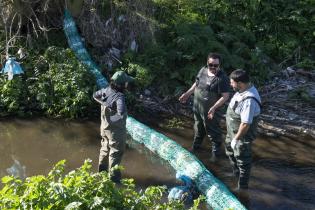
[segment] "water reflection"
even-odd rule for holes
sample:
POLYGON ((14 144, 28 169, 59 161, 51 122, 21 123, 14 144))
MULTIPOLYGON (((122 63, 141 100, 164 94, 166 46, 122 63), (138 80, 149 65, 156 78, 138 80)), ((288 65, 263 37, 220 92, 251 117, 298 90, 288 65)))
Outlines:
POLYGON ((19 177, 19 178, 24 180, 26 177, 26 172, 25 174, 26 168, 26 167, 21 165, 21 164, 16 158, 12 157, 12 158, 14 162, 12 166, 11 167, 6 169, 7 174, 9 175, 13 175, 15 177, 19 177))
MULTIPOLYGON (((66 172, 70 171, 81 166, 85 159, 91 159, 94 172, 97 172, 97 163, 100 146, 99 127, 98 121, 94 122, 67 122, 60 120, 37 119, 29 120, 12 119, 0 122, 0 177, 10 174, 22 177, 42 174, 46 175, 59 160, 66 159, 66 172)), ((127 149, 123 159, 122 164, 125 169, 123 172, 123 177, 134 178, 136 182, 141 188, 150 185, 166 185, 173 186, 175 183, 175 174, 170 167, 165 167, 163 162, 156 156, 150 153, 139 145, 130 145, 127 149), (140 154, 134 147, 141 151, 140 154)))

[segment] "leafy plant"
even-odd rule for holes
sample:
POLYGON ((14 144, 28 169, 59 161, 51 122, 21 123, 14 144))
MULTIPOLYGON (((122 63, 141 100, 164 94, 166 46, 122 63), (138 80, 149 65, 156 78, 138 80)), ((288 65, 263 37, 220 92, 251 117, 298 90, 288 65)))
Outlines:
MULTIPOLYGON (((24 180, 11 176, 7 176, 2 178, 3 187, 0 192, 0 208, 3 209, 134 209, 138 210, 155 209, 159 209, 163 210, 170 209, 183 209, 185 206, 177 201, 163 202, 162 198, 166 190, 166 187, 156 186, 152 186, 143 191, 137 192, 135 185, 134 180, 130 179, 123 179, 120 188, 112 182, 108 173, 104 172, 94 174, 91 170, 91 160, 86 160, 81 167, 66 174, 64 173, 65 159, 56 164, 47 176, 41 175, 29 177, 24 180)), ((192 209, 196 209, 201 199, 197 199, 192 209)))
POLYGON ((314 70, 315 66, 315 61, 308 58, 306 58, 300 61, 300 62, 296 64, 297 67, 302 68, 306 70, 314 70))
MULTIPOLYGON (((75 56, 70 49, 65 49, 61 47, 53 46, 47 48, 48 43, 44 41, 42 37, 39 37, 36 43, 26 50, 26 56, 23 60, 19 61, 25 73, 21 75, 15 75, 12 81, 8 81, 5 75, 0 77, 0 116, 16 115, 21 116, 39 114, 45 114, 52 117, 61 117, 72 118, 85 117, 91 114, 90 110, 93 110, 94 106, 92 102, 91 96, 96 87, 95 80, 91 73, 80 62, 75 56)), ((64 45, 65 40, 61 33, 49 33, 49 37, 58 37, 49 42, 54 43, 53 40, 58 40, 57 45, 64 45)), ((17 40, 15 48, 23 47, 24 39, 23 37, 17 40)), ((0 47, 4 47, 3 38, 1 35, 0 47)))
POLYGON ((126 67, 122 69, 129 73, 128 74, 134 75, 136 84, 139 88, 144 88, 151 84, 153 79, 153 76, 148 68, 146 68, 138 64, 132 63, 128 63, 127 67, 126 67))
POLYGON ((44 54, 44 55, 38 58, 35 63, 34 73, 36 77, 29 81, 29 88, 32 95, 37 98, 34 100, 37 102, 40 109, 45 111, 47 115, 57 117, 64 117, 75 118, 85 116, 88 109, 92 102, 91 97, 92 93, 95 88, 95 79, 86 68, 76 58, 71 50, 54 47, 49 47, 44 54))
POLYGON ((0 110, 2 113, 2 115, 11 114, 16 114, 20 116, 24 116, 24 111, 26 107, 27 103, 27 98, 25 93, 26 87, 21 76, 14 76, 14 80, 7 80, 6 77, 1 77, 0 80, 0 92, 0 110))

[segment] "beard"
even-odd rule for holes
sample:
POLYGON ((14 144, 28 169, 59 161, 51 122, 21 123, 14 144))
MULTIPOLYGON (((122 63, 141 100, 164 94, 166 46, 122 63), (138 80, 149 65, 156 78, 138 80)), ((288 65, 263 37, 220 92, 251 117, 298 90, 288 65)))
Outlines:
POLYGON ((240 88, 236 86, 237 87, 232 87, 235 92, 239 92, 240 88))
POLYGON ((218 68, 208 68, 208 69, 211 73, 216 74, 218 72, 218 68))

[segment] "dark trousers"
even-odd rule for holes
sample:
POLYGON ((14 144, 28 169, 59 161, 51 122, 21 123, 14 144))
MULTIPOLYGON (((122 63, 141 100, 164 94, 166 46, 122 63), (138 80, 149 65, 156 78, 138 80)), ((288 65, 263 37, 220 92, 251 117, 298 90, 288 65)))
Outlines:
POLYGON ((234 150, 231 147, 231 139, 227 136, 225 144, 226 155, 228 156, 231 164, 236 175, 239 175, 238 186, 240 188, 246 189, 248 186, 250 175, 252 159, 252 151, 251 147, 252 143, 251 141, 246 142, 242 141, 234 150))
POLYGON ((194 136, 193 147, 198 149, 201 145, 206 134, 211 141, 212 143, 212 152, 217 153, 221 152, 220 151, 220 147, 222 142, 222 130, 220 126, 220 115, 215 113, 213 118, 211 120, 207 118, 208 117, 203 114, 201 114, 197 112, 194 112, 194 122, 195 120, 194 127, 194 136))

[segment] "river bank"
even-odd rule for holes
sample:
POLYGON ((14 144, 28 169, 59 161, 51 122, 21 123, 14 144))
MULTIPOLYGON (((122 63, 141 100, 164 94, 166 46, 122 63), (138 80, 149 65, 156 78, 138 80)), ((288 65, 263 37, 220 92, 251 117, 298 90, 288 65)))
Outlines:
MULTIPOLYGON (((303 137, 306 138, 315 138, 315 72, 309 72, 298 69, 293 69, 289 67, 275 76, 263 86, 258 88, 262 99, 263 110, 260 116, 258 133, 261 135, 269 137, 287 137, 295 139, 303 137)), ((163 115, 167 117, 177 116, 175 115, 184 116, 193 119, 192 106, 192 98, 185 104, 180 104, 177 100, 179 96, 161 98, 151 93, 158 92, 153 89, 151 91, 145 90, 143 94, 139 94, 137 101, 143 108, 145 113, 149 113, 156 116, 163 115)), ((224 119, 221 124, 225 124, 224 119)))

